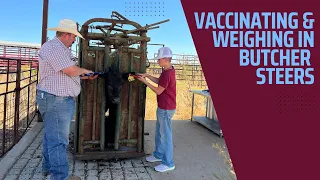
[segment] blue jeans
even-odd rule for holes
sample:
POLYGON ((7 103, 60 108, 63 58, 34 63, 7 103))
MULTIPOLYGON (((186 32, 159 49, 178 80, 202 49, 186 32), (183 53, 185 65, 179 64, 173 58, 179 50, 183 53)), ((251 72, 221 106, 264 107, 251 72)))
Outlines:
POLYGON ((69 139, 70 125, 72 119, 75 111, 75 100, 71 97, 61 97, 53 95, 43 91, 37 90, 37 102, 39 110, 44 121, 44 135, 42 144, 43 146, 43 157, 42 168, 43 172, 51 172, 51 178, 57 180, 65 180, 68 178, 68 174, 69 168, 67 158, 67 147, 69 143, 69 139))
POLYGON ((174 166, 173 153, 172 132, 172 124, 171 120, 175 112, 175 110, 167 110, 161 109, 158 107, 156 112, 157 116, 156 126, 155 139, 155 150, 153 154, 155 158, 160 159, 162 159, 162 164, 163 164, 169 167, 173 167, 174 166))

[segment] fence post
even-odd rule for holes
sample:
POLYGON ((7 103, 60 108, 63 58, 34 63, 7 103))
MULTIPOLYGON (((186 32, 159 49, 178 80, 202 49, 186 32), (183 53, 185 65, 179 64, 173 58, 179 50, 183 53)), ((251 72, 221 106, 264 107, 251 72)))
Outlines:
POLYGON ((18 131, 19 127, 19 121, 20 117, 19 116, 20 98, 20 94, 21 88, 20 89, 21 72, 21 60, 17 60, 17 64, 16 79, 15 96, 15 106, 14 123, 14 144, 16 144, 18 142, 19 138, 18 139, 19 133, 18 131))
MULTIPOLYGON (((29 120, 30 122, 29 117, 29 113, 30 109, 29 111, 30 101, 30 87, 32 80, 32 60, 30 60, 29 75, 28 91, 28 95, 27 106, 27 125, 26 129, 29 125, 29 120)), ((30 57, 30 48, 29 50, 29 59, 30 57)))

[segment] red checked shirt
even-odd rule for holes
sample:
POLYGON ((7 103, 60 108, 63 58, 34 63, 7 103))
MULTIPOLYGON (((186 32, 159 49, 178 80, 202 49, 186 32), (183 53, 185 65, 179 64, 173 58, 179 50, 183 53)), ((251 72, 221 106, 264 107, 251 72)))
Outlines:
POLYGON ((79 95, 81 86, 80 85, 80 77, 72 77, 67 75, 62 72, 63 69, 77 64, 72 54, 70 49, 65 46, 56 36, 55 38, 45 43, 41 48, 39 52, 39 66, 40 80, 37 89, 39 89, 58 96, 70 96, 75 97, 79 95))
POLYGON ((157 95, 157 97, 158 107, 162 109, 169 110, 175 110, 176 108, 176 83, 175 70, 173 66, 172 65, 172 69, 164 70, 161 74, 159 78, 159 83, 157 84, 161 86, 166 89, 159 95, 157 95))

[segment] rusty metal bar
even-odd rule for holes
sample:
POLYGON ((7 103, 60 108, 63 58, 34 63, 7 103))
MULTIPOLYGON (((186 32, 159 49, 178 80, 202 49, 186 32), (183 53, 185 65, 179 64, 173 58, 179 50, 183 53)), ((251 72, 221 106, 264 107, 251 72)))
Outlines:
MULTIPOLYGON (((92 140, 96 140, 95 133, 96 135, 96 114, 97 106, 95 102, 93 105, 93 117, 92 134, 92 140)), ((97 100, 97 90, 98 86, 97 81, 94 81, 93 96, 94 96, 93 101, 96 102, 97 100)), ((95 57, 95 66, 94 70, 96 73, 97 69, 97 66, 99 55, 98 51, 95 51, 96 56, 95 57)))
MULTIPOLYGON (((131 137, 131 128, 132 124, 131 120, 132 114, 132 109, 129 108, 132 108, 132 98, 131 94, 132 90, 132 83, 129 83, 128 96, 128 114, 129 112, 128 119, 128 129, 127 131, 128 135, 128 139, 132 138, 131 137)), ((132 67, 134 55, 133 53, 130 53, 129 66, 129 72, 132 72, 132 67)))
POLYGON ((100 33, 88 33, 86 37, 86 38, 94 40, 105 40, 109 42, 108 44, 115 44, 117 39, 120 43, 123 43, 129 41, 150 41, 150 38, 148 37, 140 37, 136 36, 122 37, 119 34, 118 36, 112 35, 110 37, 106 37, 104 34, 100 33))
POLYGON ((15 106, 14 123, 14 143, 15 145, 18 141, 18 136, 19 118, 20 96, 20 88, 21 70, 21 61, 18 60, 17 65, 16 83, 15 92, 15 106))
MULTIPOLYGON (((76 106, 76 117, 74 133, 74 151, 77 152, 79 151, 80 147, 80 139, 79 134, 80 136, 79 127, 81 123, 82 109, 81 105, 83 104, 81 102, 82 98, 82 94, 81 92, 77 99, 76 106)), ((78 62, 81 67, 82 64, 82 59, 83 55, 82 50, 82 41, 83 41, 80 37, 79 42, 79 57, 78 62)))
MULTIPOLYGON (((79 153, 82 154, 84 153, 83 145, 84 139, 84 126, 85 120, 83 116, 83 109, 86 107, 84 101, 83 103, 84 97, 84 93, 81 93, 80 96, 79 106, 81 110, 80 113, 79 131, 78 136, 79 136, 78 149, 79 153)), ((88 54, 88 49, 87 51, 88 45, 88 40, 84 40, 85 43, 81 43, 82 48, 83 46, 82 58, 87 58, 88 54)), ((82 67, 86 67, 86 61, 82 61, 81 59, 82 67)), ((82 89, 84 89, 86 88, 85 84, 82 84, 82 89)), ((82 41, 81 39, 80 42, 82 41)))
MULTIPOLYGON (((112 26, 106 25, 102 26, 95 26, 96 29, 103 29, 101 28, 107 29, 111 29, 109 28, 113 26, 111 25, 112 26)), ((116 31, 125 32, 128 30, 118 29, 120 28, 113 28, 115 27, 111 28, 116 31)))
MULTIPOLYGON (((153 27, 151 26, 153 26, 164 23, 169 21, 169 19, 168 19, 166 20, 165 20, 158 22, 148 25, 138 28, 131 30, 130 30, 126 32, 127 34, 137 32, 137 31, 141 32, 153 29, 159 28, 159 26, 153 27)), ((118 35, 122 35, 124 34, 120 34, 118 35)))
POLYGON ((114 28, 116 24, 117 23, 112 23, 112 24, 109 28, 106 35, 108 36, 106 37, 110 37, 111 32, 114 28))
POLYGON ((76 158, 79 160, 84 160, 101 159, 106 159, 104 160, 112 159, 116 159, 114 158, 120 159, 130 157, 134 158, 136 157, 140 157, 145 155, 144 153, 140 153, 133 151, 126 151, 128 152, 120 151, 108 151, 107 153, 105 152, 86 152, 86 154, 85 155, 81 154, 80 155, 76 155, 76 158))
POLYGON ((96 28, 100 30, 101 30, 104 35, 107 35, 107 31, 106 33, 102 28, 96 28))
POLYGON ((119 143, 126 143, 131 144, 135 144, 139 141, 136 139, 121 139, 120 138, 119 143))
POLYGON ((163 46, 164 48, 165 44, 161 44, 151 43, 146 44, 149 45, 156 45, 163 46))
POLYGON ((84 23, 80 31, 83 32, 88 28, 88 25, 94 22, 104 22, 108 23, 123 24, 131 25, 135 27, 135 28, 139 28, 143 27, 141 25, 137 23, 132 21, 122 20, 118 20, 106 18, 93 18, 89 20, 84 23))
POLYGON ((117 17, 117 16, 123 19, 124 20, 129 21, 129 20, 117 12, 116 11, 112 11, 112 17, 117 17), (115 15, 114 16, 114 14, 115 14, 115 15))
MULTIPOLYGON (((87 34, 87 38, 94 40, 97 38, 101 38, 102 39, 107 38, 111 38, 111 39, 116 37, 130 40, 139 40, 143 38, 143 37, 137 36, 132 35, 118 34, 110 34, 110 36, 106 36, 106 34, 93 32, 88 32, 87 34)), ((147 39, 151 39, 148 37, 144 37, 146 40, 147 39)))
MULTIPOLYGON (((138 139, 137 146, 138 152, 142 152, 143 148, 142 146, 143 146, 144 141, 143 139, 144 137, 142 133, 144 132, 144 124, 145 108, 141 108, 141 113, 142 115, 143 116, 138 119, 138 139)), ((140 49, 141 50, 140 55, 140 70, 141 72, 145 72, 146 70, 146 46, 147 42, 141 42, 140 49)), ((144 100, 146 97, 146 87, 143 83, 140 85, 139 104, 140 106, 138 107, 145 107, 145 100, 144 100)), ((146 36, 146 32, 142 32, 140 36, 144 37, 146 36)))
POLYGON ((141 50, 137 49, 124 49, 124 52, 133 53, 141 53, 141 50))
MULTIPOLYGON (((119 149, 119 141, 120 133, 119 135, 120 131, 120 122, 121 110, 121 106, 120 102, 117 106, 116 117, 115 128, 114 149, 117 150, 119 149)), ((116 57, 118 64, 118 68, 120 72, 121 69, 121 54, 119 51, 119 53, 116 57)), ((121 98, 121 93, 120 95, 120 100, 121 98)))
POLYGON ((47 30, 48 14, 48 1, 50 0, 43 0, 43 13, 42 28, 42 45, 46 42, 47 38, 47 30))
POLYGON ((88 145, 92 144, 95 145, 100 144, 100 141, 98 140, 92 140, 88 141, 85 141, 84 140, 83 145, 88 145))
POLYGON ((171 20, 167 19, 162 21, 161 21, 147 25, 145 26, 148 27, 148 28, 152 26, 153 26, 164 23, 169 21, 171 20))
MULTIPOLYGON (((101 123, 100 130, 100 149, 103 151, 105 148, 105 130, 106 106, 106 99, 105 92, 106 90, 105 85, 105 81, 103 81, 102 84, 103 84, 102 88, 101 99, 101 116, 100 125, 101 123)), ((108 45, 109 44, 105 44, 104 55, 104 71, 105 73, 108 69, 108 68, 110 49, 108 45)))
POLYGON ((147 30, 150 30, 160 28, 159 26, 155 26, 155 27, 148 28, 147 30))

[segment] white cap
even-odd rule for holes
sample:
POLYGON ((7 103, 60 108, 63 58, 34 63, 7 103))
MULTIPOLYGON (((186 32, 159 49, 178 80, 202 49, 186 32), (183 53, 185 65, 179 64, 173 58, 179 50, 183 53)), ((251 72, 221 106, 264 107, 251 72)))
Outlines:
POLYGON ((172 56, 172 52, 170 48, 166 47, 163 47, 159 49, 158 52, 157 57, 153 58, 156 59, 158 59, 156 60, 163 58, 171 58, 172 56))

